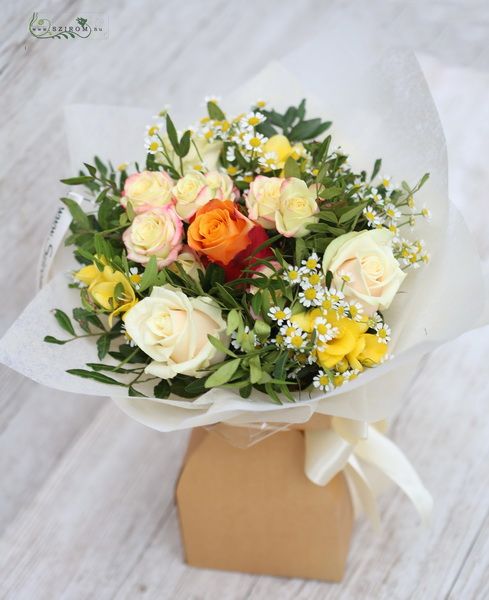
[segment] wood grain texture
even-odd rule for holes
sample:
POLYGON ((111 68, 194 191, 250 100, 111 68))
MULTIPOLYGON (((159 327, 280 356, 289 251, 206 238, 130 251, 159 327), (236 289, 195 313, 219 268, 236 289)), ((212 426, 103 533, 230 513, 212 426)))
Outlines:
MULTIPOLYGON (((186 443, 186 434, 160 435, 129 420, 106 399, 64 394, 38 386, 3 367, 0 376, 0 596, 17 600, 108 598, 200 599, 334 599, 481 599, 489 596, 489 468, 488 370, 489 332, 487 328, 465 334, 427 357, 391 430, 394 440, 403 448, 433 493, 437 504, 430 530, 422 530, 408 501, 396 490, 382 498, 384 530, 376 536, 366 522, 357 523, 345 582, 339 585, 191 569, 183 563, 172 491, 186 443)), ((78 102, 160 107, 168 103, 187 109, 200 102, 205 94, 222 92, 311 35, 326 35, 330 10, 342 9, 356 19, 376 10, 380 33, 408 41, 426 55, 423 64, 445 127, 450 161, 450 184, 453 201, 463 210, 487 266, 489 259, 487 208, 489 137, 489 12, 484 2, 351 2, 303 0, 299 3, 211 0, 98 2, 96 10, 109 14, 109 40, 62 41, 36 40, 27 36, 27 23, 34 8, 27 0, 4 2, 4 25, 0 42, 0 237, 7 261, 2 261, 0 287, 3 292, 0 318, 1 334, 35 294, 36 268, 41 244, 63 189, 57 179, 69 175, 62 116, 63 105, 78 102)), ((53 13, 62 17, 79 15, 86 5, 76 0, 55 5, 53 13)))

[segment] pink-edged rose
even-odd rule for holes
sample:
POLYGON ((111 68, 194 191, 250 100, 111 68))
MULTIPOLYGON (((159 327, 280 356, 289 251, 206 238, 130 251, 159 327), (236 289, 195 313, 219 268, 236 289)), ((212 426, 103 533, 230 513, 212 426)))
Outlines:
POLYGON ((130 202, 134 210, 138 214, 150 209, 167 205, 172 201, 171 191, 173 186, 173 181, 166 171, 143 171, 140 173, 136 173, 128 177, 125 182, 123 195, 121 198, 121 203, 125 208, 128 202, 130 202))
POLYGON ((131 225, 123 234, 123 240, 126 247, 128 259, 145 265, 153 255, 157 258, 157 264, 159 269, 172 263, 177 257, 182 247, 183 225, 172 204, 167 205, 149 210, 136 216, 131 225))

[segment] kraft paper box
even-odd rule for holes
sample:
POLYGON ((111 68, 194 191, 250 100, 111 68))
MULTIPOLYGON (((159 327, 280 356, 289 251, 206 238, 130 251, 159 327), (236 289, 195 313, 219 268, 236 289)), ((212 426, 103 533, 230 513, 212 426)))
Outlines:
POLYGON ((188 564, 199 567, 268 575, 340 581, 344 574, 353 522, 353 510, 346 481, 342 474, 337 475, 326 487, 318 486, 308 480, 304 472, 304 433, 299 428, 327 427, 327 418, 318 417, 307 424, 279 432, 248 448, 235 448, 218 434, 201 429, 193 429, 176 492, 183 543, 188 564))

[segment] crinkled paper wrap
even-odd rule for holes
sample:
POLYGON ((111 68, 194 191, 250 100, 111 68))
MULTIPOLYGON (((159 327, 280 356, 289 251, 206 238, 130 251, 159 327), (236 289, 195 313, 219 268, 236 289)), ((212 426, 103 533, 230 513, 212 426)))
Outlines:
MULTIPOLYGON (((259 74, 234 92, 224 96, 223 107, 231 114, 241 112, 259 98, 266 98, 272 106, 282 109, 307 97, 309 115, 331 120, 333 141, 349 153, 353 167, 370 169, 376 157, 383 157, 383 171, 398 181, 416 182, 426 171, 431 173, 430 180, 417 196, 418 203, 432 209, 433 221, 429 224, 419 222, 413 235, 423 238, 433 258, 429 266, 410 273, 394 303, 384 316, 394 332, 390 350, 395 357, 376 368, 368 370, 352 382, 325 395, 317 391, 302 393, 295 404, 274 405, 264 394, 255 391, 247 401, 230 389, 213 389, 193 401, 172 397, 166 400, 119 395, 121 388, 71 376, 64 371, 97 361, 94 340, 87 337, 61 347, 42 342, 46 334, 60 335, 50 311, 56 307, 69 312, 80 303, 77 291, 67 287, 70 250, 63 249, 56 257, 52 271, 58 273, 38 294, 6 334, 0 344, 0 360, 10 367, 47 386, 80 394, 111 395, 120 408, 137 421, 160 431, 171 431, 223 422, 242 425, 258 422, 295 423, 306 422, 314 412, 370 422, 392 416, 399 407, 403 393, 422 356, 440 344, 477 325, 483 309, 485 294, 480 264, 476 249, 462 218, 448 200, 446 148, 438 116, 419 66, 413 55, 404 51, 381 52, 364 42, 341 44, 339 39, 312 44, 279 63, 272 63, 259 74), (329 56, 326 69, 320 62, 323 56, 329 56)), ((151 111, 118 107, 74 106, 66 111, 67 132, 73 173, 96 154, 113 162, 142 159, 144 124, 151 121, 151 111)), ((195 115, 177 115, 177 121, 183 128, 195 115)))

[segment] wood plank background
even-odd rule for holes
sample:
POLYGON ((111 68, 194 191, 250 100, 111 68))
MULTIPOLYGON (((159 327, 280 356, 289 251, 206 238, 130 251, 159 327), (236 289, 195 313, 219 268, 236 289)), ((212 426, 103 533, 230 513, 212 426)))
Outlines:
MULTIPOLYGON (((392 437, 406 452, 435 496, 436 508, 431 529, 420 529, 412 509, 400 493, 392 492, 381 500, 385 526, 377 536, 364 521, 357 524, 346 577, 342 585, 196 570, 183 565, 173 502, 173 488, 186 442, 186 434, 161 435, 129 420, 106 399, 69 395, 41 387, 2 367, 0 378, 0 597, 13 599, 108 598, 246 599, 292 598, 481 599, 489 597, 489 392, 487 359, 489 339, 487 328, 465 334, 430 355, 406 396, 404 409, 392 426, 392 437)), ((35 40, 26 33, 33 7, 29 2, 5 1, 0 46, 1 131, 0 164, 0 233, 5 256, 1 268, 0 334, 4 332, 35 292, 36 266, 42 242, 63 188, 57 179, 68 175, 62 113, 64 104, 82 102, 141 106, 190 105, 256 71, 269 60, 313 35, 326 35, 331 11, 342 10, 358 20, 367 11, 377 16, 380 36, 391 35, 412 44, 422 55, 422 62, 445 127, 450 158, 451 196, 464 213, 486 264, 489 259, 488 197, 489 181, 489 11, 485 2, 351 2, 303 0, 299 2, 192 0, 98 2, 95 10, 108 13, 110 32, 108 40, 56 41, 35 40)), ((89 7, 86 2, 65 2, 52 12, 62 18, 77 16, 89 7)))

